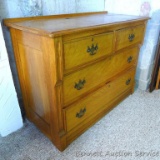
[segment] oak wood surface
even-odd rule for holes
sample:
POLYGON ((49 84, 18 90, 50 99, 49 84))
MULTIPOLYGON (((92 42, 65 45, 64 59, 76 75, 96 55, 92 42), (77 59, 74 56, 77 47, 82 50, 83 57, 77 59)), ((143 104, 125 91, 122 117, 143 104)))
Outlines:
MULTIPOLYGON (((94 124, 104 116, 117 105, 128 96, 132 93, 132 89, 130 87, 128 90, 120 94, 119 96, 115 97, 114 101, 110 101, 110 103, 106 104, 106 107, 104 107, 104 111, 103 109, 99 114, 95 115, 92 115, 90 119, 86 119, 83 123, 81 123, 70 131, 66 136, 67 145, 68 144, 70 144, 72 142, 79 136, 83 133, 90 127, 94 124)), ((110 122, 105 122, 108 123, 110 122)))
POLYGON ((18 44, 18 48, 20 53, 21 53, 21 63, 23 64, 23 68, 22 69, 24 74, 24 78, 25 84, 29 84, 27 86, 28 91, 29 107, 41 117, 48 123, 50 123, 50 109, 48 97, 48 91, 46 82, 46 78, 44 69, 45 69, 44 65, 43 56, 42 52, 39 51, 29 47, 18 44), (36 68, 38 68, 38 72, 37 70, 36 68))
POLYGON ((102 111, 104 108, 104 106, 112 101, 114 101, 115 98, 123 92, 127 90, 132 86, 134 82, 135 68, 134 68, 120 77, 119 77, 115 80, 112 81, 108 83, 103 87, 102 87, 95 92, 91 93, 90 95, 71 105, 65 109, 66 123, 66 130, 69 131, 73 128, 79 125, 79 123, 84 123, 82 122, 86 119, 90 119, 91 114, 92 115, 95 115, 102 111), (82 111, 82 117, 77 117, 76 114, 83 110, 83 109, 87 110, 83 113, 82 111), (129 83, 126 82, 129 81, 129 83))
POLYGON ((126 50, 121 53, 115 55, 103 60, 98 63, 91 65, 69 75, 64 77, 63 87, 64 95, 64 106, 71 102, 73 100, 74 100, 83 94, 87 92, 93 88, 101 84, 101 83, 105 83, 112 77, 126 69, 133 66, 136 62, 137 61, 138 51, 139 51, 137 47, 136 47, 129 50, 126 50), (82 89, 78 90, 75 88, 75 84, 80 82, 78 81, 81 80, 85 80, 85 83, 82 89), (128 62, 128 60, 131 56, 132 58, 131 62, 128 62))
POLYGON ((88 13, 80 15, 81 14, 76 14, 57 16, 42 17, 36 18, 23 18, 22 20, 14 19, 14 21, 8 19, 4 21, 5 25, 22 30, 28 31, 34 33, 41 34, 45 34, 51 36, 61 33, 62 34, 66 34, 66 33, 71 31, 73 33, 74 31, 78 32, 77 31, 89 28, 95 28, 99 26, 102 26, 125 23, 128 22, 132 22, 143 21, 148 19, 148 17, 133 16, 127 15, 109 14, 105 12, 99 12, 99 14, 88 14, 88 13))
POLYGON ((73 41, 69 41, 63 45, 63 49, 65 62, 64 61, 65 69, 65 70, 73 68, 76 66, 89 62, 106 55, 111 55, 113 52, 114 39, 114 35, 113 32, 109 32, 109 33, 100 34, 91 36, 90 37, 86 37, 82 39, 76 39, 73 41))
POLYGON ((148 17, 141 17, 135 16, 106 14, 108 12, 100 12, 96 13, 91 13, 73 14, 46 16, 6 19, 4 22, 10 29, 18 74, 27 118, 35 124, 53 143, 61 152, 76 138, 96 122, 123 99, 134 91, 134 77, 138 56, 139 48, 143 41, 145 28, 148 17), (127 40, 130 35, 133 41, 127 40))
POLYGON ((119 30, 116 33, 116 50, 118 50, 124 48, 124 47, 132 45, 136 43, 139 44, 143 41, 145 26, 146 25, 138 25, 138 26, 127 28, 119 30), (134 36, 133 39, 129 40, 129 36, 130 36, 132 35, 134 36))

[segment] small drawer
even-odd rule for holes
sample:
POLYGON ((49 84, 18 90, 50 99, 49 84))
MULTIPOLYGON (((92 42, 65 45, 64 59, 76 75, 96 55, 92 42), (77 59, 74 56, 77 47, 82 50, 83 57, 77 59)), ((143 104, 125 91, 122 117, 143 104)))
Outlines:
POLYGON ((106 55, 110 55, 112 53, 113 47, 113 32, 108 32, 110 33, 101 34, 88 37, 67 42, 63 44, 64 59, 65 67, 64 65, 66 71, 67 70, 94 60, 104 56, 106 55))
POLYGON ((139 26, 127 28, 119 30, 116 33, 116 50, 120 50, 121 49, 134 44, 141 43, 143 40, 144 33, 145 27, 144 25, 139 25, 139 26))
POLYGON ((103 110, 110 106, 110 104, 114 102, 118 96, 124 92, 130 89, 131 90, 134 84, 134 82, 135 68, 131 70, 118 78, 116 80, 112 81, 86 97, 73 104, 64 110, 64 114, 66 121, 66 130, 69 131, 75 127, 79 125, 85 120, 90 120, 99 113, 103 112, 103 110))
POLYGON ((63 91, 64 95, 63 98, 64 105, 68 105, 72 100, 75 100, 80 96, 97 86, 105 82, 112 77, 126 69, 134 65, 137 60, 138 52, 139 51, 138 47, 136 47, 125 51, 121 52, 120 53, 115 55, 95 64, 89 66, 85 68, 71 74, 64 77, 63 87, 63 91))

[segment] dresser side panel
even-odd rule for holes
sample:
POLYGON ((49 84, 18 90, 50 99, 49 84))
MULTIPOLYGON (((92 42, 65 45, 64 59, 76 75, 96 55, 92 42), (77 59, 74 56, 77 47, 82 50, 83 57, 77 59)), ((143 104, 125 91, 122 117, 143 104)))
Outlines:
POLYGON ((27 40, 22 36, 28 34, 26 33, 22 34, 24 33, 19 34, 19 31, 11 28, 11 32, 12 40, 16 62, 20 84, 22 92, 24 104, 25 109, 27 117, 36 124, 41 131, 44 132, 50 139, 50 106, 48 96, 48 90, 46 77, 45 72, 46 69, 44 63, 44 55, 41 49, 34 48, 34 45, 29 45, 34 43, 36 47, 38 42, 40 42, 41 37, 39 36, 35 38, 34 36, 36 36, 29 33, 29 37, 28 41, 30 41, 27 45, 23 40, 23 39, 27 40))

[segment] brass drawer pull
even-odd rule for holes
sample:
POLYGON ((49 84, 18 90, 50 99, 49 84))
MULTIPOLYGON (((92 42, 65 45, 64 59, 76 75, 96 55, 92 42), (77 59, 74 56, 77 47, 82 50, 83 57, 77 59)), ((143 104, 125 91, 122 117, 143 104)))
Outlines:
POLYGON ((79 118, 83 117, 86 111, 86 108, 82 109, 81 109, 79 113, 76 114, 76 117, 79 118))
POLYGON ((131 81, 131 78, 130 78, 126 81, 126 85, 129 85, 131 81))
POLYGON ((86 83, 86 82, 85 78, 84 80, 79 80, 79 82, 77 83, 75 83, 74 89, 75 87, 78 91, 79 90, 83 88, 85 83, 86 83))
POLYGON ((94 45, 93 43, 90 48, 88 45, 87 52, 91 55, 95 55, 98 49, 98 44, 94 45))
POLYGON ((131 55, 130 58, 129 56, 127 60, 128 62, 129 63, 132 61, 133 57, 131 55))
POLYGON ((135 37, 135 35, 134 34, 129 34, 128 38, 131 43, 134 39, 135 37))

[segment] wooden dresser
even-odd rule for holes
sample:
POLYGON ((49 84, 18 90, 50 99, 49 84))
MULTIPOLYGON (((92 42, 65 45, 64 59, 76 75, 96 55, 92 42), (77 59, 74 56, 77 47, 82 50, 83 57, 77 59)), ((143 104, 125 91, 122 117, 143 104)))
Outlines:
POLYGON ((55 145, 58 149, 62 151, 76 138, 96 122, 121 101, 133 92, 134 88, 134 79, 139 50, 144 38, 146 23, 149 17, 144 17, 121 15, 107 14, 107 12, 100 12, 96 13, 86 13, 46 16, 8 19, 4 20, 5 25, 9 27, 11 35, 17 67, 27 118, 35 124, 55 145))

